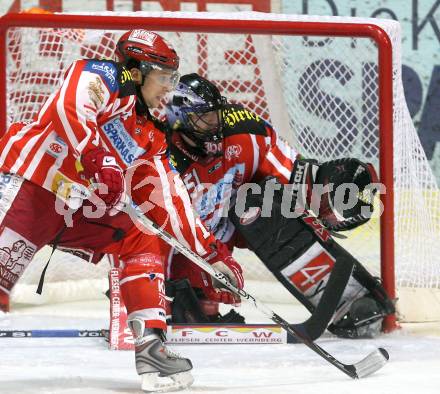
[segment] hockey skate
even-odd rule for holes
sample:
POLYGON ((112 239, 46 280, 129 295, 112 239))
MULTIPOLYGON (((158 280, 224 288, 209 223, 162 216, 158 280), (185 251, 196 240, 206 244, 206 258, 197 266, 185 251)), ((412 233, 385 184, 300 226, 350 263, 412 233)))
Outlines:
POLYGON ((190 372, 192 368, 192 364, 190 360, 182 357, 168 349, 163 343, 163 338, 159 332, 160 330, 145 328, 143 320, 131 320, 129 324, 133 332, 135 339, 135 358, 137 373, 141 376, 142 384, 142 390, 145 392, 165 392, 181 390, 190 386, 194 380, 190 372))

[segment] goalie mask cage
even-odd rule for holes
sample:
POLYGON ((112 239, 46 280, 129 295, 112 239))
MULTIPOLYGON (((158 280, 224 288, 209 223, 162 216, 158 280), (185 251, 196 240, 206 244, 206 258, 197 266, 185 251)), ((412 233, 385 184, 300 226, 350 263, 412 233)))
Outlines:
MULTIPOLYGON (((385 287, 391 298, 399 297, 399 310, 402 318, 408 320, 432 320, 433 301, 440 286, 440 267, 437 261, 440 254, 438 187, 413 125, 405 102, 401 80, 400 26, 396 21, 340 17, 282 15, 259 13, 148 13, 138 12, 73 15, 61 14, 48 15, 8 14, 1 19, 0 62, 0 93, 4 107, 0 114, 3 130, 14 121, 29 121, 59 84, 66 68, 77 58, 112 58, 116 41, 123 31, 136 28, 145 28, 159 32, 171 42, 181 58, 180 73, 198 72, 214 82, 231 101, 240 102, 273 124, 278 133, 288 140, 303 156, 323 160, 352 156, 374 164, 386 189, 377 205, 383 207, 383 213, 349 234, 342 244, 368 268, 380 274, 385 287), (430 297, 428 312, 415 317, 414 312, 420 312, 420 294, 430 297), (406 300, 415 300, 415 306, 408 305, 406 300)), ((83 288, 91 289, 90 282, 94 277, 99 284, 99 292, 105 291, 108 264, 89 265, 60 252, 48 268, 43 298, 61 300, 60 295, 53 296, 50 284, 59 285, 66 299, 91 296, 83 288)), ((270 273, 248 253, 240 252, 237 259, 244 264, 246 281, 257 280, 256 294, 266 303, 273 297, 275 285, 270 273), (263 284, 268 284, 269 291, 262 295, 263 284)), ((30 302, 26 298, 34 292, 42 267, 37 261, 30 264, 13 294, 18 302, 30 302)), ((385 329, 390 330, 396 327, 395 317, 389 317, 385 323, 385 329)), ((285 295, 286 302, 291 302, 291 295, 285 295)))

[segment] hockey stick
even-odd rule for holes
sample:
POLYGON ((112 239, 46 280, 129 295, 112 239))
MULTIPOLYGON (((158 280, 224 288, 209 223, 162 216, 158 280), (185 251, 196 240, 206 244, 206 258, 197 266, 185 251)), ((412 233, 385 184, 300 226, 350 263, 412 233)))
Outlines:
POLYGON ((325 350, 311 340, 301 329, 301 325, 291 325, 265 305, 243 289, 239 289, 232 285, 227 276, 216 270, 208 263, 198 255, 183 245, 167 232, 145 216, 139 209, 130 204, 125 207, 125 211, 140 224, 149 231, 157 235, 171 246, 173 247, 234 293, 247 300, 274 322, 279 325, 291 335, 297 339, 323 358, 350 377, 354 379, 366 377, 383 367, 389 359, 388 353, 384 348, 379 348, 369 354, 363 359, 356 363, 352 364, 345 364, 337 360, 325 350))

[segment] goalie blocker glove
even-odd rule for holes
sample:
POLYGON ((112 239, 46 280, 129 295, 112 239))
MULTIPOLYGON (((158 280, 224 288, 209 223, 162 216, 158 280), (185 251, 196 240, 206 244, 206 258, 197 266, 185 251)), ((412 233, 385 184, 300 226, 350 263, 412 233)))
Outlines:
POLYGON ((377 176, 373 166, 352 158, 342 158, 318 164, 316 160, 297 159, 291 175, 290 182, 293 186, 293 205, 301 207, 310 208, 317 216, 326 228, 332 231, 341 231, 353 229, 367 222, 373 213, 373 201, 377 188, 377 176))
POLYGON ((114 156, 103 148, 98 148, 87 152, 87 153, 82 156, 81 161, 83 168, 83 175, 92 181, 92 183, 103 184, 107 186, 107 191, 100 191, 99 186, 95 192, 100 199, 104 201, 108 209, 114 207, 120 200, 124 191, 124 179, 122 171, 116 161, 114 156))

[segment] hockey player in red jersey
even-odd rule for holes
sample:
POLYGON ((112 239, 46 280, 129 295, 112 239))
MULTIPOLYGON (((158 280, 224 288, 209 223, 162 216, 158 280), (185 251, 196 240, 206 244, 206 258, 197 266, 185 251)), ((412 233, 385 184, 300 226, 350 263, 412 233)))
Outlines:
MULTIPOLYGON (((393 302, 389 299, 379 281, 368 273, 363 266, 333 240, 329 231, 342 231, 361 225, 368 220, 364 208, 372 209, 372 200, 358 199, 351 210, 336 213, 337 204, 332 193, 325 193, 316 202, 311 192, 313 185, 341 185, 351 182, 361 191, 366 191, 376 175, 370 166, 353 159, 344 158, 323 163, 301 158, 297 151, 280 138, 270 124, 254 113, 239 105, 229 104, 212 83, 196 74, 189 74, 181 77, 179 85, 167 106, 167 118, 171 130, 168 138, 172 162, 180 173, 190 195, 193 205, 209 229, 232 250, 234 246, 250 248, 286 288, 313 313, 305 325, 311 339, 320 336, 330 322, 329 330, 338 335, 351 338, 375 335, 379 330, 383 316, 394 312, 393 302), (306 208, 314 208, 317 218, 304 209, 295 218, 287 218, 282 213, 283 185, 291 184, 294 197, 287 211, 297 203, 306 208), (262 215, 265 191, 271 191, 273 196, 270 215, 262 215), (252 183, 260 190, 260 194, 253 189, 246 202, 246 211, 243 204, 246 193, 240 193, 240 186, 252 183)), ((203 274, 194 264, 181 264, 185 256, 174 256, 170 270, 170 279, 174 281, 184 278, 189 278, 200 299, 218 302, 233 303, 232 299, 221 299, 204 287, 203 274)), ((174 318, 181 321, 186 313, 176 313, 174 318)))
POLYGON ((169 353, 163 345, 162 334, 165 328, 165 300, 163 281, 164 245, 156 238, 139 230, 127 214, 116 211, 126 190, 138 206, 151 199, 156 204, 145 213, 232 279, 239 288, 243 286, 240 268, 230 254, 203 226, 193 215, 178 178, 171 171, 160 144, 151 140, 156 126, 149 116, 148 108, 156 107, 160 101, 177 83, 179 58, 172 47, 155 33, 139 29, 126 32, 118 41, 116 53, 119 61, 95 60, 78 60, 70 67, 60 88, 54 92, 31 123, 12 125, 0 142, 0 185, 2 194, 0 214, 1 231, 0 240, 1 261, 0 294, 8 295, 36 252, 46 244, 82 250, 84 256, 92 262, 98 261, 102 253, 115 253, 122 259, 121 289, 128 311, 129 324, 135 337, 137 370, 143 380, 143 389, 151 391, 184 388, 192 383, 190 360, 169 353), (158 183, 138 185, 147 177, 158 179, 158 183), (132 182, 126 186, 123 175, 127 170, 132 182), (145 126, 145 133, 139 133, 139 122, 145 126), (142 166, 136 161, 140 156, 144 159, 142 166))

